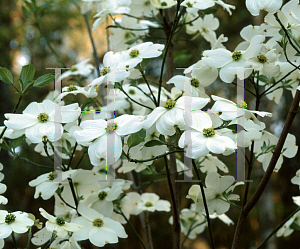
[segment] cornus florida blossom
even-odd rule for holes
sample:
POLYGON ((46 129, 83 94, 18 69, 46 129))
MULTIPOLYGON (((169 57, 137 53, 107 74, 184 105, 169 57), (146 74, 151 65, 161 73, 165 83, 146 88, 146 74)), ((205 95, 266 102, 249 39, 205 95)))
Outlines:
POLYGON ((191 126, 192 130, 185 131, 181 136, 178 142, 179 147, 183 148, 187 145, 186 155, 194 159, 205 156, 210 152, 219 154, 224 152, 227 150, 233 150, 237 149, 236 143, 230 138, 222 135, 219 131, 214 129, 212 121, 210 117, 207 113, 198 111, 199 112, 192 113, 192 124, 191 126), (190 133, 190 139, 186 139, 187 133, 190 133))
POLYGON ((28 231, 29 227, 33 226, 34 222, 32 219, 28 218, 28 214, 24 212, 18 211, 12 213, 8 213, 8 212, 4 210, 0 210, 0 237, 1 239, 6 238, 11 235, 12 232, 19 233, 24 233, 28 231))
POLYGON ((122 225, 118 222, 104 216, 93 209, 87 208, 84 204, 80 202, 78 206, 78 211, 82 216, 75 219, 73 221, 83 226, 82 230, 74 233, 75 239, 79 241, 89 239, 90 242, 96 246, 102 247, 106 244, 111 243, 118 243, 118 237, 122 238, 126 238, 128 237, 122 225))
POLYGON ((36 187, 35 192, 34 199, 38 198, 40 196, 45 200, 50 199, 54 194, 61 182, 71 176, 74 172, 75 174, 76 170, 69 170, 71 171, 62 172, 56 171, 44 174, 29 182, 29 186, 34 187, 36 187))
POLYGON ((5 114, 5 116, 8 120, 4 121, 4 124, 9 128, 16 130, 25 130, 25 134, 28 139, 33 143, 38 143, 43 141, 43 138, 47 138, 51 142, 61 139, 61 136, 55 136, 56 130, 60 130, 60 134, 63 135, 63 126, 59 123, 67 123, 75 121, 79 117, 81 110, 77 103, 65 106, 61 106, 49 100, 45 100, 41 103, 33 102, 26 107, 22 114, 5 114), (55 119, 55 115, 61 115, 61 121, 57 123, 54 119, 55 119))
POLYGON ((169 201, 161 200, 159 200, 159 196, 153 193, 143 193, 141 196, 141 201, 137 204, 137 208, 141 210, 152 212, 157 211, 164 211, 169 212, 171 209, 171 205, 169 201))
POLYGON ((92 64, 88 64, 88 63, 90 60, 91 59, 87 59, 85 60, 80 62, 74 65, 67 71, 62 74, 58 80, 59 81, 64 79, 70 76, 75 75, 80 75, 85 77, 92 73, 93 69, 94 71, 94 67, 92 64))
POLYGON ((246 6, 250 13, 254 16, 258 16, 260 12, 260 10, 264 10, 272 14, 276 13, 280 8, 282 4, 282 1, 280 0, 246 0, 246 6))
POLYGON ((236 118, 244 115, 247 119, 251 118, 254 114, 256 114, 262 117, 269 116, 267 117, 272 117, 272 113, 257 111, 255 111, 247 110, 247 103, 243 101, 238 103, 237 104, 232 101, 213 95, 211 96, 214 101, 216 101, 211 109, 212 111, 217 112, 222 112, 221 116, 219 117, 223 120, 232 120, 236 118))
MULTIPOLYGON (((206 188, 204 189, 209 212, 211 215, 215 213, 219 215, 226 213, 229 209, 231 205, 227 202, 231 200, 239 201, 239 196, 235 194, 231 194, 235 186, 240 185, 240 182, 232 186, 236 179, 232 176, 222 176, 217 173, 213 172, 209 172, 206 177, 205 182, 206 188)), ((188 193, 187 197, 193 200, 196 204, 196 211, 200 211, 204 210, 204 207, 202 195, 199 185, 193 185, 190 189, 188 193)))
POLYGON ((122 151, 122 142, 121 137, 129 134, 134 133, 142 129, 142 125, 141 118, 137 116, 129 115, 123 115, 114 119, 107 121, 101 119, 99 120, 88 120, 84 121, 79 125, 83 130, 73 132, 73 136, 80 145, 89 146, 88 152, 91 162, 95 166, 99 166, 103 161, 107 160, 107 164, 111 165, 120 158, 122 151), (108 152, 108 145, 109 141, 114 144, 113 150, 110 152, 108 152))
MULTIPOLYGON (((245 68, 247 67, 246 63, 248 59, 258 56, 263 44, 262 44, 266 37, 261 35, 257 35, 252 38, 249 46, 246 51, 237 51, 231 52, 225 49, 221 48, 216 49, 212 50, 207 50, 203 52, 203 57, 202 59, 205 64, 212 67, 220 68, 220 76, 221 80, 227 83, 231 83, 235 78, 237 74, 237 68, 245 68)), ((244 74, 238 76, 241 80, 248 77, 252 73, 252 69, 244 70, 244 74)))
POLYGON ((160 9, 166 9, 171 7, 177 4, 177 1, 175 0, 150 0, 150 2, 155 8, 160 9))
POLYGON ((222 0, 186 0, 182 2, 181 5, 186 7, 189 8, 194 8, 203 10, 215 6, 213 5, 218 4, 222 6, 230 15, 232 14, 231 9, 235 9, 235 6, 224 3, 222 0))
POLYGON ((153 58, 158 57, 161 55, 164 48, 164 45, 160 44, 154 44, 151 42, 147 42, 131 47, 129 50, 121 52, 123 57, 122 60, 119 65, 122 67, 129 68, 127 69, 133 68, 144 59, 149 58, 153 58))
POLYGON ((143 123, 143 128, 148 129, 156 122, 156 128, 158 132, 164 135, 170 135, 168 136, 174 135, 176 131, 176 127, 182 130, 184 129, 184 119, 185 105, 185 101, 189 101, 191 104, 190 106, 191 110, 198 110, 204 107, 210 100, 209 98, 199 98, 193 97, 183 96, 176 101, 172 99, 167 100, 164 105, 164 107, 158 107, 153 110, 147 117, 147 118, 143 123))
POLYGON ((103 60, 104 68, 101 69, 101 76, 92 81, 89 85, 86 86, 85 90, 89 92, 89 88, 93 88, 100 85, 105 82, 108 81, 115 82, 119 82, 127 78, 130 74, 130 72, 125 69, 125 66, 121 66, 119 62, 123 60, 123 57, 121 53, 115 53, 112 51, 108 51, 104 56, 103 60))
POLYGON ((71 232, 75 232, 80 230, 82 227, 81 225, 73 223, 67 223, 64 218, 60 217, 55 217, 46 212, 43 208, 39 208, 39 210, 42 216, 48 220, 46 223, 46 229, 51 232, 56 234, 59 238, 63 238, 67 236, 69 231, 71 232))

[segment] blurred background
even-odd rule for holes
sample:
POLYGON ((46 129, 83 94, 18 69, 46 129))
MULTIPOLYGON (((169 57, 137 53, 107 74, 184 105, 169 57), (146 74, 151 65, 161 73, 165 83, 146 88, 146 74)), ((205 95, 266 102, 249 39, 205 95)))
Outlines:
MULTIPOLYGON (((18 0, 0 0, 0 66, 5 67, 12 71, 15 79, 19 74, 23 65, 32 63, 36 70, 35 78, 50 72, 46 67, 61 67, 48 45, 47 40, 68 68, 86 58, 91 58, 90 63, 94 64, 92 47, 83 17, 75 6, 67 0, 43 1, 37 1, 41 4, 49 4, 39 22, 40 30, 34 21, 22 12, 23 1, 18 0)), ((292 196, 299 196, 299 186, 291 184, 290 180, 299 168, 299 152, 297 157, 290 159, 284 158, 283 166, 278 173, 274 173, 270 182, 262 197, 248 217, 242 240, 241 248, 249 249, 256 248, 269 233, 297 207, 292 200, 292 196)), ((44 207, 49 213, 53 213, 54 198, 47 201, 40 199, 34 199, 34 188, 29 187, 28 182, 49 170, 36 167, 9 154, 2 149, 0 153, 0 161, 4 166, 3 172, 5 176, 4 182, 8 188, 4 195, 9 199, 9 203, 1 208, 10 211, 16 211, 20 210, 32 213, 37 217, 41 218, 38 211, 38 207, 44 207)), ((245 1, 227 0, 226 3, 235 5, 236 9, 231 17, 218 6, 218 10, 214 15, 219 18, 220 26, 217 32, 217 37, 222 34, 229 38, 228 42, 224 44, 231 52, 242 40, 239 33, 242 28, 250 24, 259 25, 263 20, 263 14, 256 18, 252 17, 245 7, 245 1)), ((175 37, 174 67, 187 67, 198 61, 203 50, 209 49, 209 45, 200 35, 192 41, 193 35, 188 35, 183 28, 175 37)), ((261 107, 273 113, 273 118, 259 119, 266 123, 266 129, 279 137, 292 99, 290 91, 284 90, 280 103, 276 105, 265 97, 262 100, 261 107)), ((171 248, 172 235, 171 226, 168 222, 171 213, 157 212, 150 215, 152 235, 155 249, 166 249, 171 248)), ((215 241, 218 249, 225 249, 230 248, 235 227, 226 225, 216 218, 212 223, 215 241)), ((19 97, 11 86, 0 82, 0 127, 4 123, 4 114, 11 112, 19 97)), ((292 235, 286 238, 272 238, 265 248, 271 249, 292 248, 299 248, 300 232, 296 230, 292 235)), ((31 101, 41 102, 53 88, 53 84, 46 88, 36 88, 26 94, 18 109, 18 113, 22 112, 31 101)), ((218 81, 207 88, 207 95, 214 94, 227 98, 235 96, 236 86, 223 83, 218 81)), ((93 33, 100 62, 107 51, 107 38, 104 24, 93 33)), ((137 239, 129 226, 125 225, 126 231, 129 235, 128 239, 121 239, 118 245, 108 245, 104 248, 141 248, 137 239)), ((195 240, 186 240, 185 249, 209 249, 208 229, 195 240)), ((21 155, 25 156, 29 154, 32 161, 42 164, 49 164, 48 159, 33 151, 34 146, 24 144, 18 148, 21 155)), ((190 207, 191 202, 185 198, 191 184, 185 183, 179 183, 181 209, 190 207)), ((260 163, 256 163, 253 172, 254 182, 250 184, 250 194, 254 192, 264 172, 260 163)), ((162 199, 170 200, 168 188, 165 182, 153 185, 149 190, 158 193, 162 199)), ((219 157, 229 167, 231 174, 235 174, 235 155, 231 157, 219 157)), ((299 139, 299 119, 297 115, 290 132, 299 139)), ((236 224, 239 210, 232 206, 227 214, 236 224)), ((255 109, 255 103, 247 91, 245 97, 249 109, 255 109)), ((131 216, 132 223, 141 231, 141 224, 136 217, 131 216)), ((20 247, 25 247, 28 235, 20 236, 20 247)), ((235 191, 241 195, 244 187, 239 187, 235 191)), ((5 248, 13 248, 8 238, 5 248)), ((91 26, 94 20, 91 13, 89 17, 91 26)), ((86 157, 82 165, 90 165, 86 157)), ((165 43, 165 39, 161 39, 156 43, 165 43)), ((154 41, 153 37, 149 36, 147 40, 154 41)), ((63 80, 64 84, 69 85, 68 80, 63 80)), ((174 73, 183 74, 179 69, 174 73)), ((146 176, 142 176, 142 180, 148 180, 146 176)), ((158 168, 161 162, 157 161, 158 168)))

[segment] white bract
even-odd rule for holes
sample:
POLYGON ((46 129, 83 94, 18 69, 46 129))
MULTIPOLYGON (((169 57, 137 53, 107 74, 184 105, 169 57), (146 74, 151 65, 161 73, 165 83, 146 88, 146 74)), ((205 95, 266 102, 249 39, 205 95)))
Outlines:
POLYGON ((141 201, 137 204, 137 208, 144 211, 154 212, 155 211, 164 211, 169 212, 171 209, 171 205, 169 201, 161 200, 159 200, 159 196, 154 193, 143 193, 141 196, 141 201))
POLYGON ((73 132, 73 136, 80 145, 89 146, 88 152, 91 162, 95 166, 99 166, 103 161, 107 160, 107 164, 111 165, 120 158, 122 151, 122 142, 121 137, 129 134, 134 133, 142 129, 142 124, 141 120, 138 116, 130 115, 123 115, 114 119, 107 121, 101 119, 97 120, 88 120, 84 121, 79 125, 83 130, 73 132))
POLYGON ((61 75, 59 79, 58 77, 58 81, 62 80, 70 76, 75 75, 80 75, 86 77, 90 74, 91 74, 94 69, 94 67, 93 65, 88 63, 90 60, 91 59, 87 59, 85 60, 80 62, 74 65, 67 71, 62 74, 61 75))
POLYGON ((68 234, 68 232, 74 232, 79 231, 82 227, 81 225, 73 223, 70 223, 66 222, 64 218, 60 217, 55 217, 46 212, 43 208, 39 208, 39 210, 42 216, 48 220, 46 223, 46 229, 50 232, 55 233, 59 238, 63 238, 67 236, 68 234))
POLYGON ((61 123, 67 123, 75 121, 79 117, 81 110, 77 103, 64 106, 60 106, 57 104, 49 100, 45 100, 41 103, 33 102, 26 107, 22 114, 4 114, 7 119, 4 123, 7 127, 16 130, 25 130, 25 134, 28 139, 33 143, 37 143, 42 142, 44 138, 45 138, 52 142, 60 139, 62 136, 55 136, 57 132, 61 135, 63 134, 63 128, 61 123), (61 119, 59 122, 55 120, 55 115, 61 115, 61 119))
POLYGON ((254 16, 258 16, 260 12, 260 10, 264 10, 272 14, 276 13, 280 8, 282 4, 282 1, 280 0, 246 0, 246 6, 250 13, 254 16))
POLYGON ((28 218, 28 214, 24 212, 18 211, 10 213, 4 210, 0 210, 0 237, 1 239, 6 238, 11 235, 12 232, 19 233, 24 233, 28 231, 29 227, 33 226, 34 222, 32 219, 28 218))
POLYGON ((222 135, 219 131, 214 129, 212 121, 210 117, 207 113, 198 111, 199 112, 192 113, 192 127, 191 125, 192 130, 188 130, 183 133, 178 141, 178 145, 183 149, 187 145, 186 155, 194 159, 205 156, 210 152, 220 154, 228 150, 234 150, 237 148, 236 144, 233 140, 228 137, 222 135))
POLYGON ((91 243, 99 247, 103 247, 105 244, 112 243, 118 243, 118 237, 123 238, 127 238, 127 235, 122 225, 118 222, 104 216, 93 209, 86 207, 83 203, 79 203, 78 210, 82 216, 75 219, 73 221, 83 226, 82 231, 76 232, 74 233, 74 237, 79 241, 89 239, 91 243))

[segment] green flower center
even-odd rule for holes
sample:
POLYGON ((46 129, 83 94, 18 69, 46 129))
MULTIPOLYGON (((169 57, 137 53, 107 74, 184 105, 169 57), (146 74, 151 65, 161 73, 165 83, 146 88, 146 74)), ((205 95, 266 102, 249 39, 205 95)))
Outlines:
POLYGON ((150 1, 146 1, 144 4, 144 6, 150 6, 151 5, 150 1))
POLYGON ((132 34, 131 32, 127 32, 124 34, 124 38, 127 39, 131 38, 132 34))
POLYGON ((104 76, 110 72, 109 67, 105 67, 107 68, 103 68, 100 73, 103 75, 101 76, 104 76))
POLYGON ((242 55, 241 51, 234 51, 232 55, 233 60, 235 60, 236 61, 240 59, 242 55))
POLYGON ((167 6, 168 5, 167 2, 161 2, 161 6, 167 6))
POLYGON ((132 89, 130 89, 128 93, 131 94, 135 94, 135 91, 132 89))
POLYGON ((78 70, 78 68, 74 66, 73 65, 70 69, 71 72, 74 72, 78 70))
POLYGON ((165 102, 164 107, 167 109, 171 109, 175 106, 176 102, 176 101, 172 99, 169 99, 165 102))
POLYGON ((57 217, 56 220, 56 224, 60 226, 64 225, 65 224, 65 220, 61 217, 57 217))
POLYGON ((101 200, 104 200, 107 195, 107 192, 103 191, 98 194, 98 198, 101 200))
POLYGON ((199 88, 200 83, 198 79, 194 78, 192 78, 191 81, 191 85, 197 88, 198 86, 199 88))
POLYGON ((98 218, 93 221, 93 226, 100 227, 104 225, 104 223, 102 219, 98 218))
POLYGON ((208 129, 203 129, 203 135, 207 137, 211 137, 215 135, 215 132, 213 128, 206 128, 208 129))
POLYGON ((47 121, 49 118, 48 114, 46 113, 40 113, 37 118, 39 122, 43 123, 47 122, 47 121))
POLYGON ((268 59, 267 59, 265 55, 261 55, 257 56, 257 57, 259 61, 259 62, 263 63, 267 62, 268 59))
POLYGON ((50 174, 49 172, 48 178, 49 180, 53 180, 57 177, 57 173, 55 172, 51 172, 50 174))
POLYGON ((146 207, 150 207, 153 206, 152 202, 146 202, 145 205, 146 207))
POLYGON ((194 7, 192 6, 194 5, 189 2, 186 3, 187 7, 194 7))
POLYGON ((16 218, 17 217, 13 214, 7 214, 5 218, 5 223, 10 224, 14 222, 16 218))
POLYGON ((247 103, 245 101, 241 101, 237 103, 237 107, 246 109, 247 107, 247 103))
POLYGON ((69 92, 75 91, 79 89, 75 86, 74 85, 70 85, 68 89, 66 90, 69 92))
POLYGON ((139 50, 135 49, 133 50, 129 53, 129 55, 132 59, 133 58, 137 57, 139 54, 139 50))
POLYGON ((105 128, 107 132, 108 133, 112 133, 116 130, 117 126, 117 123, 112 122, 107 124, 107 128, 105 128))

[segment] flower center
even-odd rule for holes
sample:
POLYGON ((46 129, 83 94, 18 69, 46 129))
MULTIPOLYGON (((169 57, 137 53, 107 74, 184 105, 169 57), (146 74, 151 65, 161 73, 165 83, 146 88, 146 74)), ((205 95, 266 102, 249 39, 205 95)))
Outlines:
POLYGON ((191 85, 197 88, 198 86, 199 88, 200 83, 198 79, 194 78, 192 78, 191 81, 191 85))
POLYGON ((241 51, 234 51, 232 55, 233 60, 235 60, 236 61, 240 59, 242 55, 241 51))
POLYGON ((150 6, 151 2, 150 4, 150 1, 146 1, 144 4, 144 6, 150 6))
POLYGON ((117 126, 117 123, 112 122, 107 124, 107 128, 105 128, 107 132, 108 133, 112 133, 116 130, 117 126))
POLYGON ((51 172, 50 174, 49 172, 48 178, 49 180, 53 180, 57 177, 57 173, 55 172, 51 172))
POLYGON ((40 113, 37 118, 39 122, 44 123, 45 121, 46 123, 49 118, 48 114, 46 113, 40 113))
POLYGON ((167 2, 161 2, 161 6, 167 6, 168 5, 167 2))
POLYGON ((100 227, 104 225, 104 223, 102 219, 98 218, 93 221, 93 226, 100 227))
POLYGON ((76 86, 72 85, 71 84, 67 90, 69 92, 78 90, 78 88, 76 86))
POLYGON ((74 72, 78 70, 78 68, 74 66, 73 65, 70 69, 71 72, 74 72))
POLYGON ((189 8, 194 7, 192 6, 194 5, 189 2, 186 3, 187 7, 191 7, 189 8))
POLYGON ((5 223, 10 224, 14 222, 16 218, 17 217, 13 214, 7 214, 5 218, 5 223))
POLYGON ((246 109, 247 107, 247 103, 245 101, 241 101, 237 103, 237 107, 246 109))
POLYGON ((172 99, 169 99, 165 102, 164 107, 167 109, 171 109, 175 106, 176 102, 176 101, 172 99))
POLYGON ((215 133, 215 132, 213 128, 206 128, 208 129, 203 129, 203 135, 207 137, 211 137, 216 134, 215 133))
POLYGON ((135 91, 132 89, 130 89, 129 92, 129 94, 133 94, 131 95, 135 94, 135 91))
POLYGON ((56 220, 56 224, 60 226, 64 225, 65 224, 65 220, 61 217, 57 217, 56 220))
POLYGON ((103 191, 98 194, 98 198, 101 200, 104 200, 107 195, 107 192, 103 191))
POLYGON ((146 207, 150 207, 153 206, 152 202, 146 202, 145 205, 146 207))
POLYGON ((133 50, 129 53, 129 55, 132 59, 133 58, 137 57, 139 54, 139 50, 135 49, 133 50))
POLYGON ((104 76, 109 72, 109 68, 104 68, 101 70, 101 74, 104 76))
POLYGON ((261 55, 257 56, 257 57, 259 61, 259 62, 263 63, 267 62, 268 59, 267 59, 265 55, 261 55))

